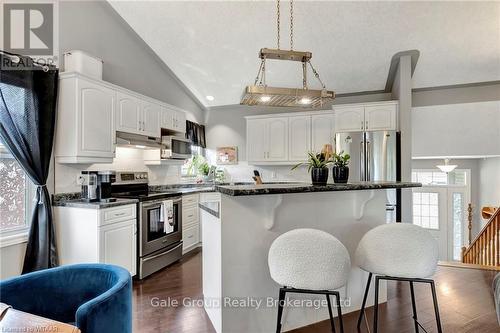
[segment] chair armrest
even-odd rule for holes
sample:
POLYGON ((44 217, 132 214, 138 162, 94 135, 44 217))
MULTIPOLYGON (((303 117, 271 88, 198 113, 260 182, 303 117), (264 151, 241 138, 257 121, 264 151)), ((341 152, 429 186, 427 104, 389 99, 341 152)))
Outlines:
POLYGON ((76 326, 86 333, 111 332, 132 333, 132 280, 129 275, 127 279, 122 281, 109 290, 95 298, 81 305, 76 312, 76 326))

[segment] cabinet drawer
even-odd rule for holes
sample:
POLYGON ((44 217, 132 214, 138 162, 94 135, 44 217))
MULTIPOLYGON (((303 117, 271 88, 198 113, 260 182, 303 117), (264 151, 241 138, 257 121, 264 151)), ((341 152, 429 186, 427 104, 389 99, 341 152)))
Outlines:
POLYGON ((136 218, 136 205, 125 205, 127 206, 122 206, 110 208, 102 210, 101 214, 100 225, 105 225, 120 221, 128 220, 136 218))
POLYGON ((183 249, 185 249, 189 248, 198 243, 199 243, 199 230, 198 226, 193 226, 183 230, 183 249))
POLYGON ((199 208, 196 206, 191 206, 193 207, 183 208, 183 212, 182 216, 183 220, 182 219, 183 226, 187 227, 189 225, 197 223, 199 221, 199 217, 198 212, 199 208))
POLYGON ((182 203, 184 207, 187 206, 193 205, 197 206, 198 202, 199 195, 197 194, 193 194, 191 195, 186 195, 182 196, 182 203))

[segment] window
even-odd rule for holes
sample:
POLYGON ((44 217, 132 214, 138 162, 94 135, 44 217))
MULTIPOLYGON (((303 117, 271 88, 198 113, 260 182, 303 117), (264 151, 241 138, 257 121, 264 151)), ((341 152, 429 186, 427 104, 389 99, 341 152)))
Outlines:
MULTIPOLYGON (((14 236, 25 235, 28 229, 31 215, 31 204, 33 192, 33 187, 31 182, 23 170, 18 163, 8 151, 0 139, 0 232, 1 238, 4 240, 10 236, 14 236)), ((6 240, 5 244, 9 244, 6 240)))
POLYGON ((424 185, 450 185, 467 186, 467 170, 455 170, 447 174, 447 173, 439 171, 427 170, 412 171, 412 181, 421 183, 424 185))
POLYGON ((181 176, 184 177, 196 177, 198 174, 198 170, 197 168, 199 163, 203 163, 205 160, 204 154, 204 150, 202 147, 193 145, 192 144, 191 149, 192 157, 189 159, 182 165, 181 170, 181 176))
POLYGON ((461 251, 463 240, 462 240, 464 217, 464 197, 463 193, 457 192, 452 194, 452 209, 453 231, 453 259, 457 261, 461 261, 461 251))
POLYGON ((427 229, 432 229, 439 230, 439 204, 438 193, 415 192, 413 195, 413 223, 427 229))

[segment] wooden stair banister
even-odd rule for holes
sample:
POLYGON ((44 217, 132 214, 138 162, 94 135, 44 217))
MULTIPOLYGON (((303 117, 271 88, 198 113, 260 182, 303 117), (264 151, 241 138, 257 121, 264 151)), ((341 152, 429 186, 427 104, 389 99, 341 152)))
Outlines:
POLYGON ((486 224, 478 234, 467 247, 462 247, 462 262, 468 264, 500 267, 500 208, 488 207, 484 207, 482 210, 482 216, 489 218, 488 222, 486 224))

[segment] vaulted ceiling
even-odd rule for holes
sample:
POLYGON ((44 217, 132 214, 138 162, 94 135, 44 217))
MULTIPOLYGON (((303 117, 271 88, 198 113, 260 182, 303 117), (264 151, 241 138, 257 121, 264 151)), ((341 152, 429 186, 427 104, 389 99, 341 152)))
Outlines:
MULTIPOLYGON (((384 89, 391 58, 396 52, 413 49, 421 51, 414 77, 414 87, 417 88, 500 80, 500 2, 376 2, 295 1, 294 13, 295 49, 313 51, 312 61, 329 89, 341 94, 384 89)), ((205 106, 238 104, 245 85, 253 83, 260 63, 258 52, 261 47, 276 47, 275 1, 110 1, 111 5, 205 106), (214 96, 214 101, 207 101, 206 95, 214 96)), ((267 66, 267 84, 274 86, 296 87, 301 85, 301 71, 298 63, 269 62, 267 66)), ((288 2, 281 1, 282 49, 289 46, 288 2)), ((319 87, 310 74, 311 87, 319 87)))

